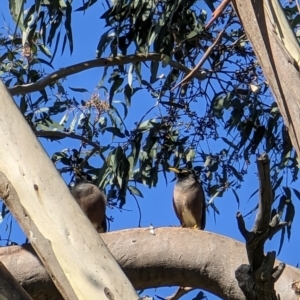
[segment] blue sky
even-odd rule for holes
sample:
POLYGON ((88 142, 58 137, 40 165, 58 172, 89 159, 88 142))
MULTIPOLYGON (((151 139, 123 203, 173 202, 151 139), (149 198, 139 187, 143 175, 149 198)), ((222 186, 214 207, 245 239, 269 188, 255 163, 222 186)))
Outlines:
MULTIPOLYGON (((253 158, 241 189, 237 190, 241 203, 239 208, 232 191, 225 193, 223 197, 215 200, 220 213, 215 219, 211 209, 207 217, 206 230, 227 236, 244 242, 237 228, 235 215, 238 210, 245 214, 257 204, 257 196, 252 197, 248 202, 249 197, 258 187, 258 182, 256 174, 256 166, 253 158)), ((66 66, 95 58, 96 49, 99 38, 103 32, 107 30, 99 17, 104 11, 100 0, 93 8, 88 10, 83 17, 81 13, 74 13, 72 22, 74 38, 74 52, 71 57, 67 48, 62 57, 57 55, 54 61, 54 68, 66 66)), ((140 185, 139 187, 145 198, 138 198, 142 214, 141 227, 147 227, 151 224, 156 227, 180 225, 173 211, 172 204, 172 194, 174 174, 168 173, 168 185, 161 175, 156 188, 149 189, 140 185)), ((124 210, 114 209, 108 209, 107 216, 114 216, 114 221, 111 225, 111 231, 137 227, 139 222, 139 213, 135 200, 129 195, 124 210)), ((300 236, 297 231, 300 226, 300 220, 298 213, 300 206, 299 201, 294 197, 294 203, 296 211, 291 240, 286 240, 278 259, 294 266, 300 262, 298 251, 300 243, 300 236)), ((103 73, 102 69, 98 68, 74 75, 68 78, 63 86, 83 87, 93 93, 97 84, 101 79, 103 73)), ((135 116, 140 115, 155 104, 156 100, 150 97, 147 93, 142 91, 137 93, 132 100, 132 104, 126 124, 133 124, 136 120, 135 116)), ((10 222, 12 222, 12 233, 11 240, 21 243, 26 239, 15 221, 8 217, 0 224, 0 235, 3 240, 8 237, 10 222)), ((41 140, 49 155, 66 147, 71 148, 79 144, 70 140, 61 144, 55 142, 51 143, 41 140)), ((143 293, 152 296, 156 294, 162 297, 170 296, 176 288, 161 288, 157 290, 147 290, 143 293)), ((278 250, 280 234, 266 244, 266 250, 278 250)), ((3 15, 10 26, 14 28, 9 15, 7 2, 6 6, 2 5, 3 15)), ((254 220, 254 214, 246 218, 246 224, 250 230, 254 220)), ((181 299, 190 299, 198 293, 194 291, 181 299)), ((219 298, 206 293, 207 298, 214 300, 219 298)), ((123 96, 119 93, 114 100, 123 100, 123 96)), ((1 18, 0 27, 4 26, 2 16, 1 18)), ((88 100, 89 95, 82 95, 82 98, 86 97, 88 100)), ((292 187, 297 188, 299 181, 292 187)), ((101 163, 96 162, 100 167, 101 163)))

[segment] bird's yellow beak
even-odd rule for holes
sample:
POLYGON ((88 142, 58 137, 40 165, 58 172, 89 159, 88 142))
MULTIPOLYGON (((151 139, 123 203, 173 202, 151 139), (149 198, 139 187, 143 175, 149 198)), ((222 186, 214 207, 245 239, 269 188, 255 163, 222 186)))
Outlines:
POLYGON ((181 172, 177 169, 172 167, 169 167, 169 170, 175 172, 175 173, 179 173, 181 172))

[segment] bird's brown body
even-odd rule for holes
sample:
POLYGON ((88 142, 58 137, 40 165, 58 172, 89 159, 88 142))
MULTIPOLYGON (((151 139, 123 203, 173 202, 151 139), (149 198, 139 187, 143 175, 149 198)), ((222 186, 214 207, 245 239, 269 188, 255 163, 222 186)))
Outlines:
POLYGON ((173 199, 173 205, 176 215, 180 222, 182 227, 198 228, 199 229, 204 230, 206 221, 206 207, 205 196, 204 191, 201 184, 198 179, 198 177, 194 171, 189 169, 181 169, 169 168, 176 173, 177 177, 177 182, 174 188, 173 199))
POLYGON ((95 185, 89 182, 85 181, 81 181, 76 184, 71 191, 72 194, 75 199, 96 230, 100 233, 106 232, 107 228, 106 223, 106 218, 105 214, 106 208, 106 204, 107 202, 105 194, 95 185))

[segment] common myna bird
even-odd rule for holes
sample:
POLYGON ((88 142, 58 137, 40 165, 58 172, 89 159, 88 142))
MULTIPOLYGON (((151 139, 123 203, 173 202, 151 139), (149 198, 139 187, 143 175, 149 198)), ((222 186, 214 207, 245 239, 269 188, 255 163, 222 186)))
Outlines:
POLYGON ((206 208, 205 195, 203 189, 199 180, 199 177, 195 170, 191 169, 184 168, 182 169, 170 168, 168 169, 176 173, 177 181, 174 188, 173 199, 173 205, 176 215, 180 222, 182 227, 186 227, 195 228, 199 229, 204 230, 206 221, 206 208))
POLYGON ((73 196, 83 211, 97 231, 97 232, 102 233, 107 231, 106 217, 105 213, 106 209, 106 204, 107 202, 105 194, 95 185, 90 182, 84 177, 77 177, 76 182, 74 186, 71 191, 73 196))

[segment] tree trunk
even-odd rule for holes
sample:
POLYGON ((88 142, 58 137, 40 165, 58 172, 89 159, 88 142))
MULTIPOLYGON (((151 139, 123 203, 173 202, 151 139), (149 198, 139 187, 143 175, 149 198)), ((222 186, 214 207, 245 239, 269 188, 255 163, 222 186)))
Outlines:
POLYGON ((66 185, 15 104, 4 85, 0 81, 0 97, 1 101, 0 120, 0 138, 2 142, 0 149, 0 195, 24 231, 42 262, 59 290, 66 300, 87 299, 91 300, 106 299, 138 299, 137 294, 101 239, 72 196, 66 185))
MULTIPOLYGON (((293 59, 289 54, 282 42, 277 38, 274 32, 274 27, 270 20, 266 9, 268 0, 252 0, 250 1, 238 0, 233 1, 235 9, 239 17, 244 29, 262 68, 265 77, 270 86, 282 116, 287 127, 291 142, 297 153, 298 157, 300 157, 300 103, 300 95, 299 90, 300 84, 299 67, 295 66, 293 59)), ((270 0, 274 2, 279 0, 270 0)))

